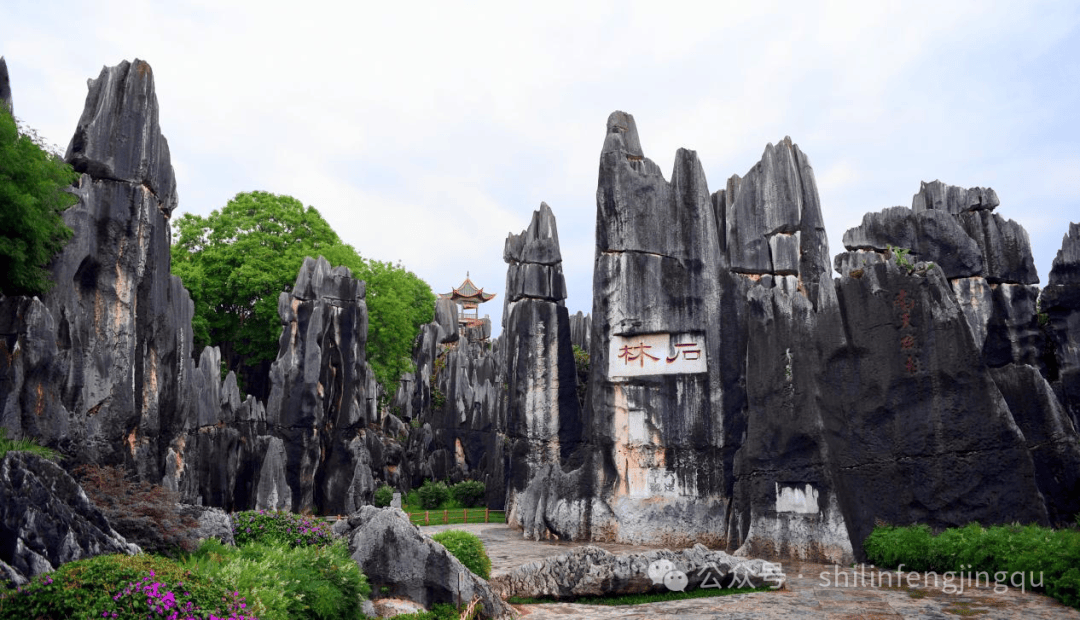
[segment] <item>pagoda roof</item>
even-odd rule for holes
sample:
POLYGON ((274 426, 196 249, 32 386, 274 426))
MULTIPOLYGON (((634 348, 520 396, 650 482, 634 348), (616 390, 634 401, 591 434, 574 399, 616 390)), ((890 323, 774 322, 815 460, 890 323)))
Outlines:
POLYGON ((478 288, 471 280, 468 275, 461 285, 455 288, 449 293, 438 295, 442 298, 450 298, 457 302, 465 302, 484 303, 497 296, 493 293, 485 293, 482 288, 478 288))

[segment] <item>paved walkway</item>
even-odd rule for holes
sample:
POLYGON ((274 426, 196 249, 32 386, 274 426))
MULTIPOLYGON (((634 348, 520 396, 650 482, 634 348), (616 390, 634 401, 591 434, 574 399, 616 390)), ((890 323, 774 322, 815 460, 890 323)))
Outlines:
MULTIPOLYGON (((569 603, 514 606, 525 620, 616 619, 679 618, 683 620, 712 619, 767 620, 791 619, 890 620, 908 619, 935 620, 974 617, 980 620, 1037 619, 1080 619, 1080 611, 1061 605, 1049 597, 1012 588, 999 593, 981 583, 979 588, 965 587, 962 592, 954 591, 959 582, 953 581, 947 594, 944 581, 927 581, 920 574, 909 588, 907 572, 901 585, 894 571, 885 579, 867 566, 862 574, 854 575, 851 569, 808 563, 783 563, 783 569, 787 577, 786 589, 778 591, 654 603, 642 605, 610 607, 569 603)), ((449 529, 465 529, 478 535, 484 542, 493 564, 492 575, 499 575, 527 562, 562 553, 583 543, 523 541, 520 533, 503 524, 471 524, 467 526, 435 526, 420 528, 429 533, 449 529)), ((639 552, 652 547, 593 543, 614 553, 639 552)))

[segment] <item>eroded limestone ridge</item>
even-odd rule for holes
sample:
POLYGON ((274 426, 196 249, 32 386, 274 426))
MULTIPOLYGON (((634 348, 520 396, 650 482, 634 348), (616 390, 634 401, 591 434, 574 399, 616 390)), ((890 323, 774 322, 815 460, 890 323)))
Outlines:
MULTIPOLYGON (((589 392, 576 450, 559 450, 557 468, 528 467, 526 488, 546 488, 547 493, 519 494, 517 515, 528 536, 678 544, 702 541, 760 554, 844 562, 861 553, 861 542, 879 520, 949 526, 975 521, 1062 523, 1080 509, 1080 461, 1074 408, 1077 394, 1075 266, 1080 229, 1066 239, 1041 307, 1028 236, 1022 227, 992 211, 1001 203, 994 190, 924 182, 910 209, 901 206, 870 214, 843 237, 847 251, 834 260, 841 279, 831 280, 820 202, 808 157, 788 138, 766 148, 761 161, 742 177, 733 176, 724 189, 711 195, 695 153, 680 148, 670 182, 646 156, 632 115, 617 111, 610 116, 600 160, 589 392)), ((549 440, 531 445, 525 463, 556 457, 549 440)))
POLYGON ((72 191, 80 201, 64 213, 64 222, 74 230, 73 238, 53 262, 54 288, 41 298, 9 297, 0 299, 0 417, 0 421, 13 437, 32 436, 68 455, 71 463, 123 464, 143 479, 177 490, 184 501, 232 509, 265 508, 346 512, 370 502, 375 478, 386 479, 384 445, 372 374, 365 364, 367 321, 363 284, 322 259, 305 261, 291 293, 283 293, 279 306, 283 329, 278 358, 272 367, 270 407, 239 392, 234 374, 220 375, 220 352, 213 346, 194 352, 192 327, 193 304, 181 281, 170 274, 170 216, 178 201, 168 145, 160 130, 153 72, 147 63, 137 60, 106 68, 89 82, 86 104, 65 157, 83 175, 72 191))

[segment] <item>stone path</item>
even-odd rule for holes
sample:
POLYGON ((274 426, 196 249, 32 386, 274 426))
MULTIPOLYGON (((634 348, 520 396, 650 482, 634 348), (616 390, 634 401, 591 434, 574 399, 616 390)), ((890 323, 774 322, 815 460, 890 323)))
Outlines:
MULTIPOLYGON (((783 569, 788 578, 786 588, 779 591, 613 607, 569 603, 514 606, 524 620, 567 620, 578 618, 602 620, 664 618, 678 617, 682 620, 713 619, 763 620, 796 619, 883 620, 904 619, 935 620, 973 617, 981 620, 1034 619, 1080 619, 1080 611, 1061 605, 1049 597, 1012 588, 1000 593, 983 584, 976 588, 965 587, 962 592, 946 593, 944 580, 936 585, 920 576, 908 587, 906 572, 901 585, 894 571, 884 578, 867 566, 861 574, 853 574, 851 569, 808 563, 783 563, 783 569)), ((427 533, 450 529, 466 529, 478 535, 484 542, 493 564, 492 575, 501 574, 529 561, 560 554, 583 543, 523 541, 520 533, 503 524, 472 524, 467 526, 435 526, 420 528, 427 533)), ((651 547, 594 543, 614 553, 640 552, 651 547)), ((958 580, 948 585, 959 586, 958 580)))

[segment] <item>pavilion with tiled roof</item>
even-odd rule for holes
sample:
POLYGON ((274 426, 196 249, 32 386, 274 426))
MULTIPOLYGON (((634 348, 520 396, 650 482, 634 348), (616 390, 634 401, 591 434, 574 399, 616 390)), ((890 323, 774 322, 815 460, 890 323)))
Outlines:
POLYGON ((459 324, 464 327, 480 325, 482 321, 478 315, 479 304, 487 302, 497 296, 493 293, 486 293, 482 288, 478 288, 471 280, 467 271, 467 277, 461 285, 452 289, 451 293, 439 294, 439 298, 449 298, 461 305, 462 310, 459 320, 459 324))

